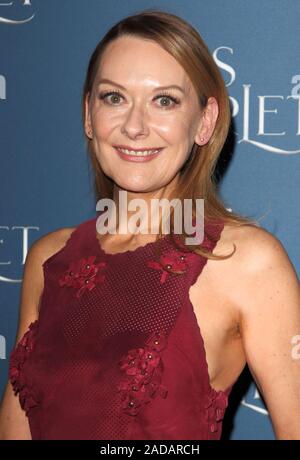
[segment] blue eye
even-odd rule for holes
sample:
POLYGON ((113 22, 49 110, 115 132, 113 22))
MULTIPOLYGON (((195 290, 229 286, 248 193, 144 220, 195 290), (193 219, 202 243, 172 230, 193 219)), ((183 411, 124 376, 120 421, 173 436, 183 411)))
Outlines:
MULTIPOLYGON (((111 105, 118 105, 118 100, 123 97, 119 91, 103 91, 105 92, 100 92, 99 97, 100 100, 104 100, 106 101, 110 96, 114 96, 113 97, 108 104, 111 105), (116 101, 115 97, 116 99, 117 97, 117 103, 115 104, 112 100, 116 101)), ((161 93, 154 98, 154 100, 160 99, 168 101, 171 101, 171 104, 164 104, 160 106, 162 107, 169 108, 179 104, 180 100, 176 97, 167 93, 161 93)))

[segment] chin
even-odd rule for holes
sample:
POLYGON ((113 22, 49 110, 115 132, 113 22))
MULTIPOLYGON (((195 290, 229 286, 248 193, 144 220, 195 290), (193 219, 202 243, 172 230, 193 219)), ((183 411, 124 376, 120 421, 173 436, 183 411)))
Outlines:
POLYGON ((125 191, 135 193, 143 193, 153 191, 153 188, 144 184, 139 186, 140 185, 126 184, 122 184, 124 185, 119 185, 120 188, 125 191))

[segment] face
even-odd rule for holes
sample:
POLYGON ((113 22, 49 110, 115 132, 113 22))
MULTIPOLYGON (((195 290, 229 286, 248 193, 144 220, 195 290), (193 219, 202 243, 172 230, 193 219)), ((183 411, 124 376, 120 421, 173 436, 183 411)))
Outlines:
POLYGON ((175 59, 155 42, 135 37, 120 37, 108 45, 103 55, 91 96, 90 104, 86 103, 86 116, 85 125, 86 133, 92 140, 94 152, 104 173, 111 178, 120 189, 138 193, 147 192, 158 192, 167 187, 172 187, 179 175, 179 171, 187 159, 194 143, 205 144, 212 133, 218 113, 217 102, 211 97, 206 109, 202 111, 199 105, 197 95, 185 71, 175 59), (139 152, 134 156, 120 150, 121 146, 136 150, 151 150, 141 157, 139 152), (177 88, 168 88, 176 84, 177 88), (163 91, 158 87, 167 87, 163 91), (201 137, 206 137, 202 142, 201 137), (152 152, 159 149, 157 153, 152 152))

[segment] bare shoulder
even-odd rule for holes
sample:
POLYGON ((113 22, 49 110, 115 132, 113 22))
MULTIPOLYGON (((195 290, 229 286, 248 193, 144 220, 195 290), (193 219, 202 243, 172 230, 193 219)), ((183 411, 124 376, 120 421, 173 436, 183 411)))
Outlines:
POLYGON ((44 278, 43 263, 50 257, 57 252, 63 247, 75 228, 62 228, 48 233, 37 240, 32 244, 27 254, 23 271, 23 276, 21 288, 21 293, 19 313, 19 321, 16 341, 17 343, 29 327, 30 323, 38 319, 41 298, 44 287, 44 278))
POLYGON ((274 235, 262 227, 258 227, 250 225, 235 226, 231 225, 225 225, 219 243, 216 248, 216 254, 225 254, 229 253, 233 250, 235 245, 236 250, 232 257, 230 258, 233 264, 238 264, 240 269, 246 274, 260 270, 273 264, 283 263, 291 266, 291 262, 285 248, 279 239, 274 235))
POLYGON ((219 274, 223 273, 223 277, 219 276, 220 283, 236 309, 243 352, 249 368, 258 388, 263 396, 272 420, 272 424, 278 439, 299 439, 299 423, 296 415, 300 413, 300 380, 299 355, 296 350, 300 327, 300 286, 296 271, 281 241, 265 229, 249 226, 224 228, 220 247, 226 252, 233 242, 236 246, 236 253, 230 258, 220 262, 220 266, 216 265, 219 274))
POLYGON ((64 227, 48 233, 44 235, 35 241, 30 248, 27 257, 34 258, 42 264, 46 260, 61 249, 66 243, 75 229, 77 227, 64 227))
POLYGON ((215 249, 214 253, 218 255, 226 255, 231 253, 235 246, 235 251, 233 255, 227 259, 219 261, 214 261, 213 268, 215 278, 220 290, 228 296, 230 303, 236 307, 240 313, 246 313, 249 308, 259 308, 260 303, 258 298, 259 292, 265 304, 267 300, 263 297, 268 290, 270 297, 274 297, 276 289, 296 291, 299 285, 296 271, 281 241, 275 236, 263 228, 250 225, 237 226, 225 225, 219 241, 215 249))

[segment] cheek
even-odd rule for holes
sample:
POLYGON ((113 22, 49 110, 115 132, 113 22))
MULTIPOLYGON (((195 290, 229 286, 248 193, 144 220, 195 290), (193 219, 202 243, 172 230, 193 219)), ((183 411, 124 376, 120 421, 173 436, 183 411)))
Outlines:
MULTIPOLYGON (((177 147, 184 150, 186 149, 190 141, 192 119, 190 121, 191 115, 184 112, 175 112, 173 113, 158 113, 149 115, 148 122, 149 137, 153 136, 156 141, 158 136, 170 147, 177 147)), ((113 135, 115 141, 124 122, 124 114, 101 106, 97 108, 93 111, 94 131, 98 142, 109 142, 113 135)))
POLYGON ((160 133, 163 138, 168 141, 169 144, 180 144, 185 143, 189 136, 190 129, 190 125, 186 118, 181 113, 180 116, 168 117, 160 117, 160 118, 155 125, 156 131, 160 133))
POLYGON ((99 141, 104 140, 104 141, 108 139, 111 132, 116 129, 116 127, 120 126, 120 117, 115 115, 117 114, 110 111, 104 108, 100 108, 95 110, 93 114, 93 119, 94 131, 99 141))

